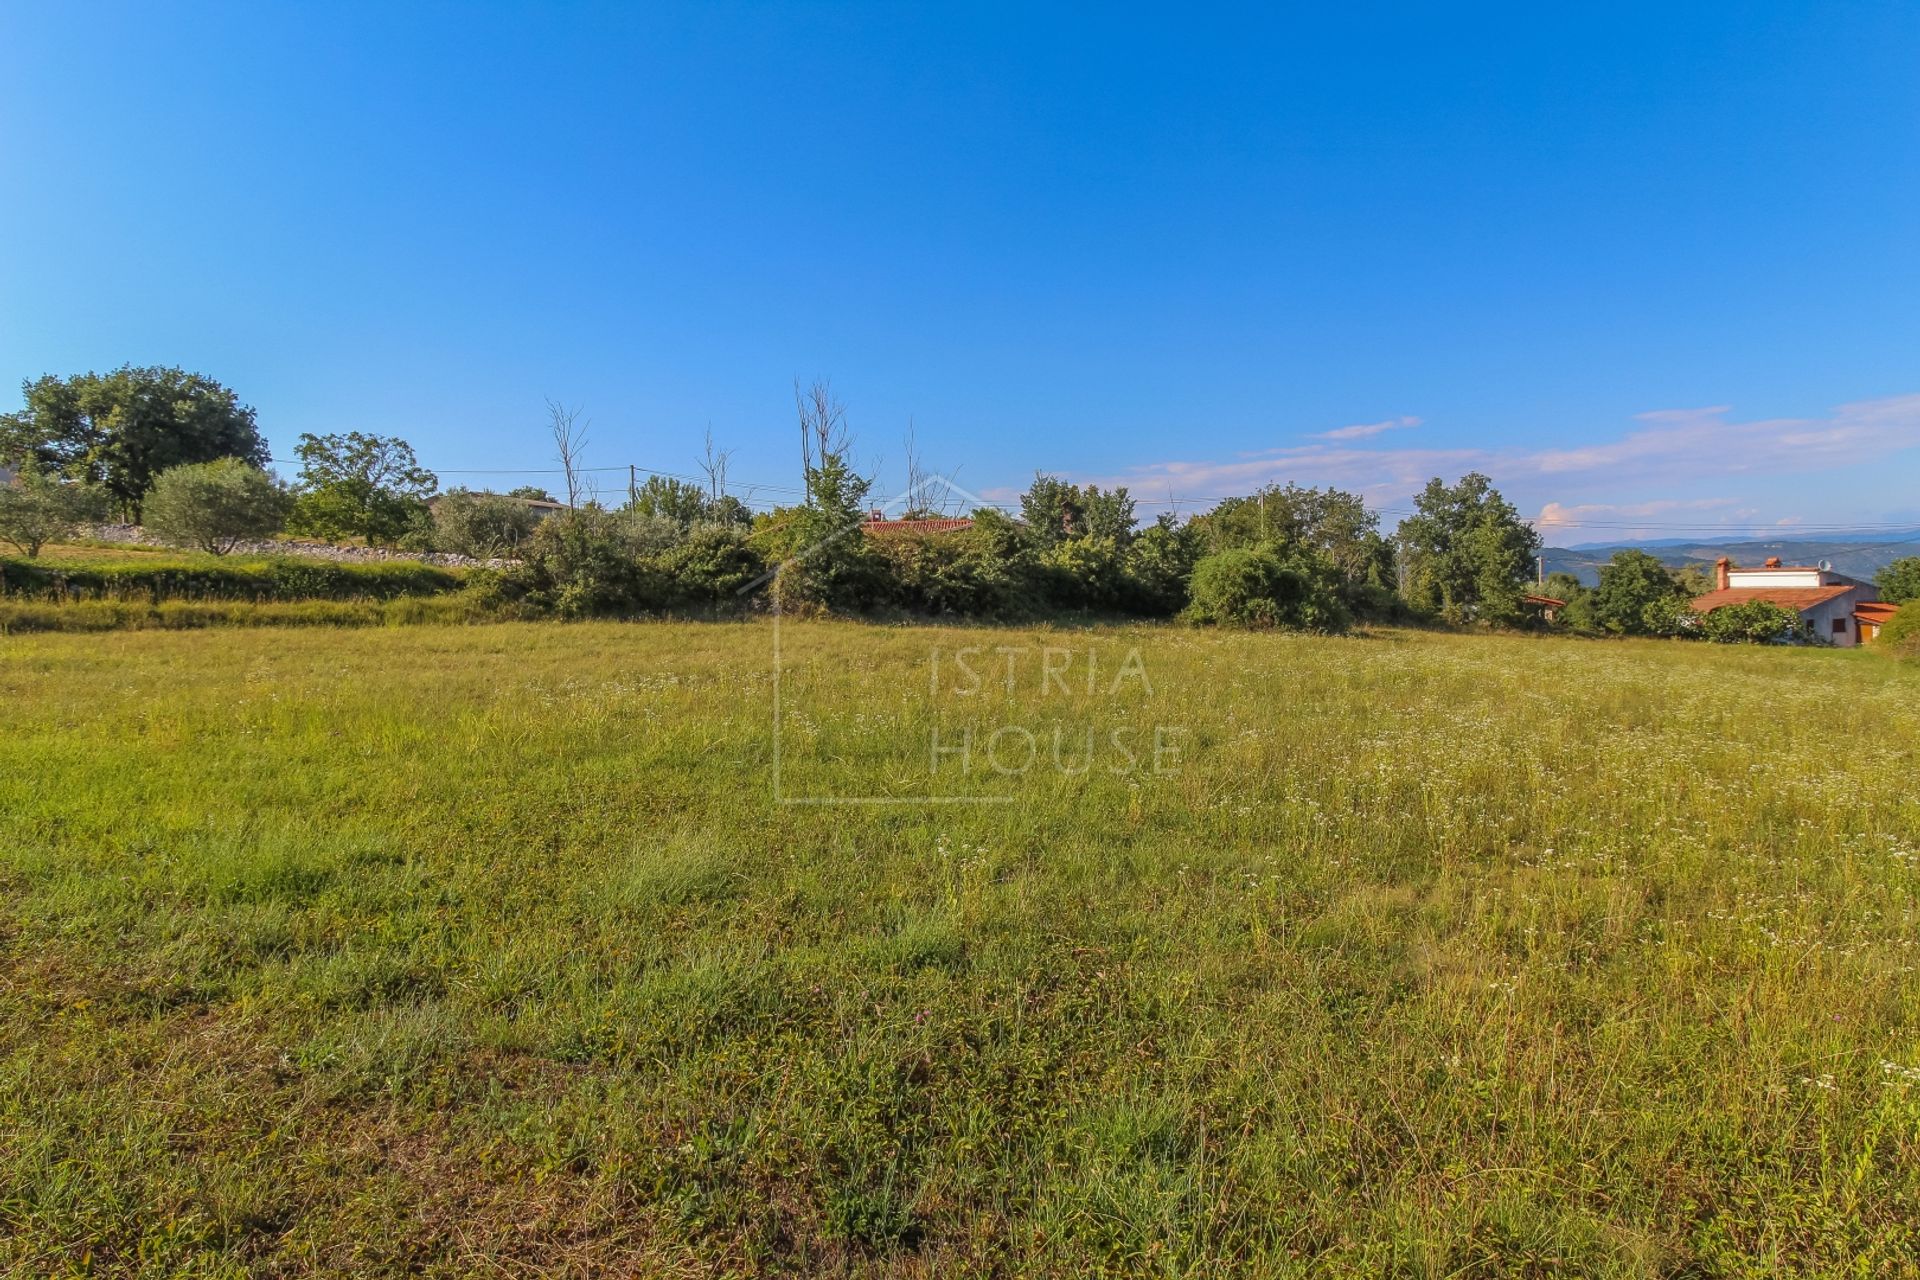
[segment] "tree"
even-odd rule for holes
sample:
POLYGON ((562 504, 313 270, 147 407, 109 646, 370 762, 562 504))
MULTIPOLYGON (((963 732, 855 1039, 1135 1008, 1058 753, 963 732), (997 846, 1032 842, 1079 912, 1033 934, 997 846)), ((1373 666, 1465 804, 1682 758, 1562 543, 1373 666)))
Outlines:
POLYGON ((588 443, 586 428, 590 424, 579 422, 580 410, 548 399, 549 428, 556 450, 556 459, 561 465, 567 493, 566 503, 569 509, 575 509, 588 494, 582 456, 588 443))
POLYGON ((1601 628, 1615 634, 1634 635, 1649 634, 1670 621, 1672 615, 1665 602, 1680 599, 1680 588, 1672 572, 1658 559, 1644 551, 1630 549, 1617 552, 1599 571, 1599 584, 1592 598, 1593 617, 1601 628))
POLYGON ((1517 623, 1524 616, 1520 601, 1541 543, 1537 533, 1480 473, 1469 473, 1452 487, 1435 477, 1415 500, 1415 514, 1401 521, 1396 536, 1406 557, 1407 579, 1403 593, 1409 604, 1456 622, 1470 620, 1499 624, 1517 623))
POLYGON ((480 559, 517 556, 540 522, 540 514, 524 499, 548 500, 542 490, 507 495, 456 488, 439 497, 432 505, 435 546, 441 550, 480 559))
POLYGON ((322 436, 303 434, 295 451, 302 464, 292 522, 296 530, 331 540, 357 536, 372 544, 391 544, 427 518, 426 500, 437 488, 437 478, 419 465, 411 447, 402 439, 355 432, 322 436))
POLYGON ((1135 535, 1135 504, 1125 486, 1104 492, 1094 485, 1081 487, 1046 474, 1039 474, 1021 498, 1021 510, 1032 544, 1043 551, 1076 539, 1098 538, 1110 541, 1119 549, 1124 551, 1135 535))
POLYGON ((1894 560, 1884 567, 1876 577, 1875 582, 1883 599, 1892 603, 1903 604, 1920 599, 1920 556, 1911 556, 1894 560))
POLYGON ((255 410, 240 403, 234 392, 208 377, 173 367, 137 367, 129 365, 103 375, 90 372, 65 379, 50 375, 23 384, 25 409, 0 418, 0 461, 19 461, 28 469, 53 470, 103 488, 128 518, 139 520, 143 499, 155 476, 171 467, 232 457, 256 466, 266 466, 270 453, 257 428, 255 410))
POLYGON ((11 484, 0 484, 0 539, 30 558, 36 558, 45 544, 70 538, 79 526, 98 517, 104 504, 98 491, 31 469, 18 475, 11 484))
POLYGON ((270 474, 238 458, 173 467, 155 477, 144 505, 145 529, 172 545, 192 547, 217 555, 226 554, 243 540, 268 536, 282 529, 293 501, 282 483, 270 474))
POLYGON ((1289 484, 1283 487, 1269 485, 1249 496, 1228 499, 1195 521, 1211 550, 1264 545, 1307 548, 1323 554, 1349 583, 1388 586, 1393 578, 1392 546, 1378 533, 1378 517, 1359 495, 1331 487, 1322 490, 1289 484))
POLYGON ((683 529, 706 519, 711 504, 707 494, 700 486, 665 475, 653 475, 634 491, 628 507, 637 514, 670 520, 683 529))

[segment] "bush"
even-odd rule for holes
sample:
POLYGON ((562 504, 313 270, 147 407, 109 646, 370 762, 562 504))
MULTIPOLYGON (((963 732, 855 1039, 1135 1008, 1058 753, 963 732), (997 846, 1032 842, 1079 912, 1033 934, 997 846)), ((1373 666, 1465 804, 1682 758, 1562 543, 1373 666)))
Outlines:
POLYGON ((507 588, 535 608, 571 618, 626 614, 659 608, 670 599, 666 577, 651 563, 650 556, 673 546, 657 544, 651 522, 631 520, 597 507, 585 507, 553 515, 539 523, 518 564, 505 572, 502 579, 507 588))
POLYGON ((1876 639, 1876 643, 1884 645, 1898 656, 1920 658, 1920 600, 1903 605, 1884 626, 1876 639))
POLYGON ((283 528, 292 500, 285 487, 270 474, 235 457, 175 467, 159 473, 143 500, 142 515, 146 531, 165 542, 223 556, 243 540, 267 537, 283 528))
POLYGON ((378 600, 447 593, 461 586, 463 578, 451 570, 415 562, 345 563, 288 557, 245 562, 156 564, 133 562, 58 567, 17 559, 0 559, 0 594, 27 598, 159 602, 171 600, 227 601, 378 600))
POLYGON ((540 513, 516 497, 454 488, 432 503, 433 545, 440 550, 479 559, 517 557, 542 520, 540 513))
POLYGON ((686 604, 725 605, 737 602, 741 593, 765 572, 765 564, 750 546, 745 528, 737 524, 697 524, 690 529, 685 538, 665 551, 654 553, 653 562, 673 601, 686 604))
POLYGON ((969 529, 927 534, 898 534, 879 540, 875 549, 885 562, 885 574, 894 587, 894 602, 907 609, 926 614, 992 618, 1010 612, 1015 602, 1013 570, 1007 559, 999 553, 993 533, 969 529))
POLYGON ((1273 627, 1334 632, 1344 630, 1351 622, 1332 568, 1314 558, 1297 555, 1284 558, 1265 548, 1243 548, 1217 552, 1198 561, 1190 583, 1191 600, 1185 616, 1197 623, 1258 628, 1273 627))
POLYGON ((1718 643, 1790 643, 1812 639, 1811 634, 1797 613, 1782 606, 1765 601, 1756 600, 1713 609, 1700 620, 1700 632, 1708 640, 1718 643))
POLYGON ((97 518, 105 508, 104 496, 96 490, 29 471, 18 476, 11 484, 0 484, 0 541, 7 542, 29 558, 36 558, 45 544, 70 538, 81 524, 97 518))

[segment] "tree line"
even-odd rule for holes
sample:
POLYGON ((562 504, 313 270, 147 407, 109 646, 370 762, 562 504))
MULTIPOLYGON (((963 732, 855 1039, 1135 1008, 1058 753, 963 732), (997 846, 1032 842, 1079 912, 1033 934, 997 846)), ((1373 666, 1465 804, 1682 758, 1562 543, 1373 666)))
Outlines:
MULTIPOLYGON (((299 437, 294 483, 273 476, 254 410, 212 379, 178 369, 128 367, 107 373, 26 382, 23 409, 0 417, 0 459, 19 473, 0 495, 0 536, 31 556, 81 523, 116 515, 168 541, 218 554, 279 532, 407 549, 435 549, 509 563, 475 587, 524 609, 577 618, 728 605, 762 594, 788 609, 1004 618, 1073 612, 1190 619, 1201 623, 1338 631, 1357 621, 1435 620, 1503 626, 1539 625, 1540 607, 1528 601, 1541 537, 1483 474, 1430 482, 1390 535, 1358 495, 1335 488, 1271 485, 1185 520, 1168 513, 1143 524, 1129 493, 1040 474, 1020 497, 1018 517, 981 507, 961 530, 865 532, 873 481, 853 464, 845 410, 824 382, 797 391, 802 500, 758 515, 725 488, 729 454, 706 442, 704 485, 655 474, 614 502, 601 501, 584 481, 585 428, 577 411, 550 403, 549 427, 566 492, 443 490, 404 440, 354 431, 299 437)), ((1778 617, 1690 616, 1687 602, 1708 588, 1698 570, 1672 571, 1644 552, 1624 551, 1602 569, 1597 589, 1558 573, 1540 590, 1566 602, 1557 625, 1592 634, 1703 634, 1722 639, 1769 638, 1785 625, 1778 617)), ((935 515, 941 485, 922 468, 909 444, 909 517, 935 515)), ((1920 596, 1920 558, 1890 572, 1920 596)))

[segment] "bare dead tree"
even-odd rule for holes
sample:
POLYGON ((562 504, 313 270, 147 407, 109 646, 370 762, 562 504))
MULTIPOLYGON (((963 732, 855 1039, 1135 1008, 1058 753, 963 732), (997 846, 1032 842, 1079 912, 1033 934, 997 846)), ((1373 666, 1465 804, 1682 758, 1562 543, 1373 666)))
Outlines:
POLYGON ((906 497, 912 515, 917 518, 935 517, 946 514, 953 501, 953 476, 930 471, 918 448, 914 421, 910 418, 905 438, 906 497))
POLYGON ((707 479, 709 501, 718 502, 726 493, 726 477, 733 450, 716 450, 711 428, 709 424, 704 437, 704 452, 700 467, 707 479))
POLYGON ((832 394, 829 380, 817 379, 804 391, 796 378, 795 393, 803 464, 808 500, 812 499, 812 475, 829 455, 843 453, 849 444, 844 405, 832 394))
POLYGON ((588 441, 586 430, 590 423, 579 421, 581 409, 568 407, 550 398, 547 402, 550 430, 564 475, 569 509, 577 509, 584 487, 582 459, 588 441))

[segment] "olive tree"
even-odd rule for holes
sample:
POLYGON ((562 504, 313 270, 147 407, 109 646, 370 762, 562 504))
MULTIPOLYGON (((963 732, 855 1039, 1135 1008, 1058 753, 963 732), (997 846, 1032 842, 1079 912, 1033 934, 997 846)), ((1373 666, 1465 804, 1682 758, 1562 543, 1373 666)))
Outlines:
POLYGON ((142 511, 147 532, 170 544, 202 550, 216 555, 229 553, 240 541, 270 536, 283 528, 293 500, 283 484, 273 476, 241 459, 227 458, 211 462, 174 467, 158 474, 148 492, 142 511))

